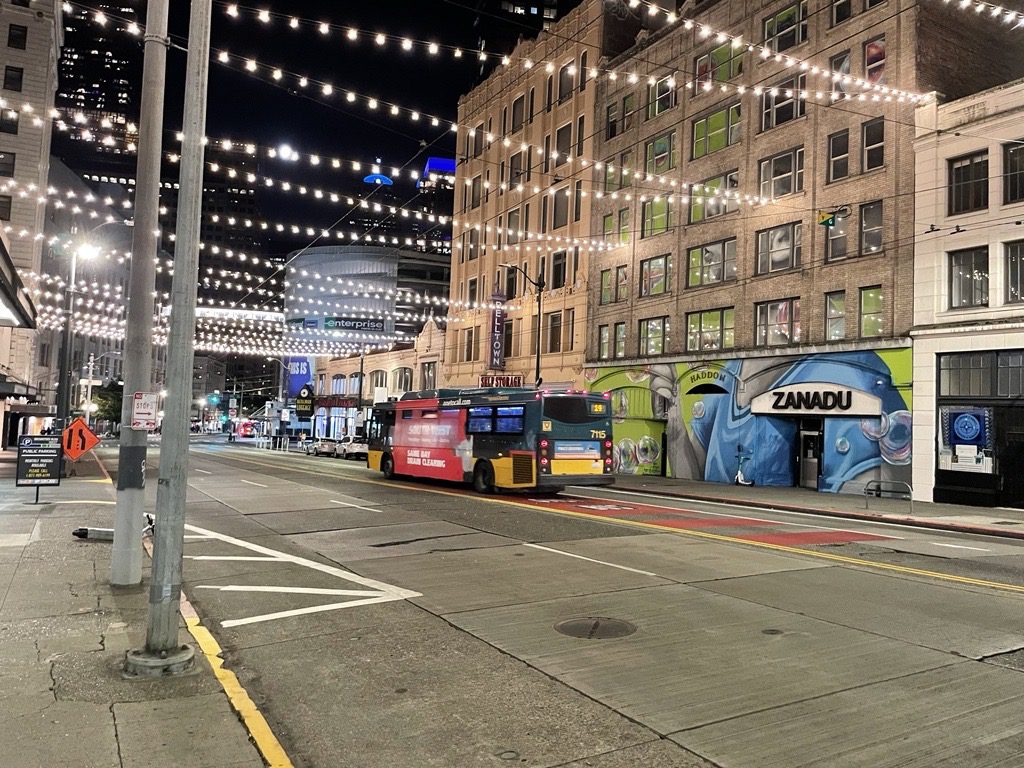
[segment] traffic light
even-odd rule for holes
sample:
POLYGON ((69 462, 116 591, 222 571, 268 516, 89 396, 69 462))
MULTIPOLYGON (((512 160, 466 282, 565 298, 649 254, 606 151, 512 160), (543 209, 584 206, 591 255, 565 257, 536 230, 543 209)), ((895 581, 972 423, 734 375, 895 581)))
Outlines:
POLYGON ((220 424, 225 424, 228 420, 228 416, 225 414, 220 414, 219 419, 220 424))
POLYGON ((216 407, 220 404, 221 398, 219 394, 209 394, 207 397, 207 404, 212 407, 216 407))

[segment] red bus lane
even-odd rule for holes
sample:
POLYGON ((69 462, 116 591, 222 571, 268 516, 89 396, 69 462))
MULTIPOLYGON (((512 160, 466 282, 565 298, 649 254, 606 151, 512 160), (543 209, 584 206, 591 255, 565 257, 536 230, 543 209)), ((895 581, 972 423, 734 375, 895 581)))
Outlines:
POLYGON ((612 521, 641 523, 646 526, 668 530, 706 532, 746 541, 789 546, 831 545, 855 542, 892 540, 894 537, 851 530, 772 520, 754 517, 702 512, 698 510, 561 494, 550 497, 500 495, 493 498, 543 509, 612 521))

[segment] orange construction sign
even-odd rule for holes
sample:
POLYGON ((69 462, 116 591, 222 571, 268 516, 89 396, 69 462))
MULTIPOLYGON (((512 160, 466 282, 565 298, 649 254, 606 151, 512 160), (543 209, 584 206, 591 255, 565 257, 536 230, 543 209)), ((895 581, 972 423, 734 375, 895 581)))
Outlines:
POLYGON ((62 444, 64 453, 71 461, 76 462, 84 455, 97 446, 101 441, 80 416, 62 431, 62 444))

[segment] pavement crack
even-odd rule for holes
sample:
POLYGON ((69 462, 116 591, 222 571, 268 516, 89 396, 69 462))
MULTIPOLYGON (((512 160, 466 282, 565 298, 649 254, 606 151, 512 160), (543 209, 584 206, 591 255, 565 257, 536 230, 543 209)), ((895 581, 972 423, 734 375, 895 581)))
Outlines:
POLYGON ((477 531, 463 532, 443 535, 431 536, 403 540, 399 540, 368 545, 375 548, 390 547, 420 542, 457 537, 462 536, 473 535, 477 531))
POLYGON ((118 765, 123 768, 124 764, 124 760, 121 747, 119 729, 115 710, 116 702, 110 704, 109 710, 111 714, 114 731, 114 738, 117 749, 118 761, 118 765))

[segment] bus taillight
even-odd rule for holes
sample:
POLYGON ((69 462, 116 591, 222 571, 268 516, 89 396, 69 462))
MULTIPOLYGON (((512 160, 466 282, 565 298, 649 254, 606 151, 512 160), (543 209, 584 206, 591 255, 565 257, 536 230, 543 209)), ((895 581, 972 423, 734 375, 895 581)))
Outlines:
POLYGON ((541 440, 540 442, 540 446, 542 449, 546 449, 550 443, 546 440, 541 440))

